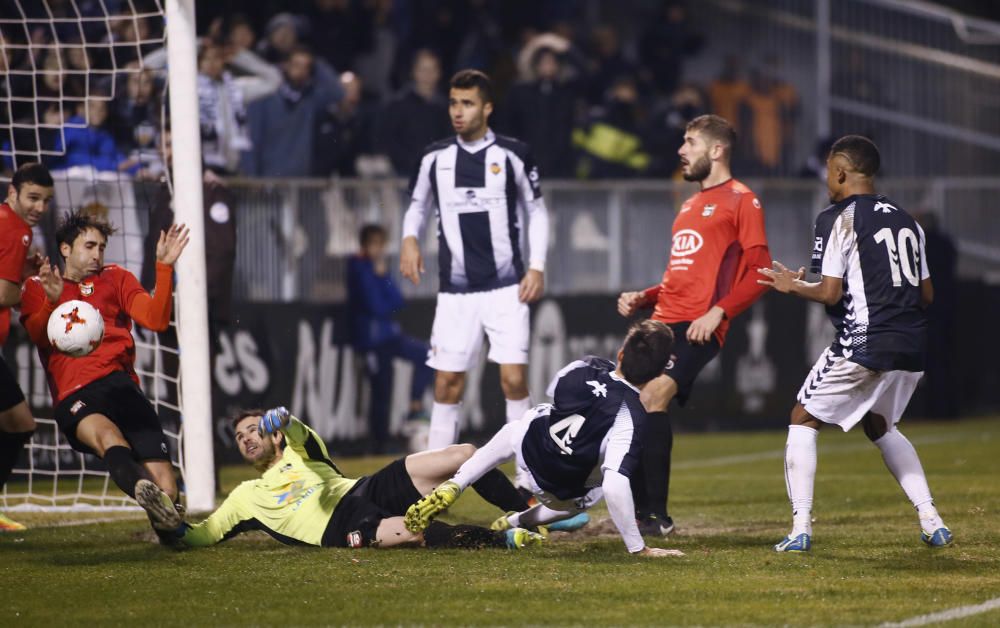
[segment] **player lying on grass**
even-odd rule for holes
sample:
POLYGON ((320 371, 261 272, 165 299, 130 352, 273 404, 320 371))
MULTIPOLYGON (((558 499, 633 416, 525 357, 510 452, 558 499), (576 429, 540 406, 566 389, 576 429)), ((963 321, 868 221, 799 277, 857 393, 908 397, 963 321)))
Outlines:
MULTIPOLYGON (((402 515, 409 506, 453 474, 474 452, 474 446, 465 444, 414 454, 394 461, 371 476, 355 479, 346 477, 331 460, 321 437, 282 407, 266 411, 251 410, 238 413, 232 421, 236 442, 242 457, 262 474, 260 478, 244 482, 228 496, 219 509, 198 525, 183 524, 168 531, 181 546, 200 547, 214 544, 248 530, 261 530, 284 544, 330 547, 381 547, 414 546, 468 548, 496 547, 518 549, 540 544, 542 535, 520 528, 497 531, 466 525, 452 526, 437 522, 422 532, 411 532, 404 527, 402 515)), ((512 504, 528 507, 509 480, 498 471, 474 485, 482 497, 506 511, 512 504)), ((137 495, 141 505, 144 496, 137 495)))
POLYGON ((786 485, 793 512, 793 531, 773 548, 780 552, 804 552, 811 549, 811 514, 817 458, 817 435, 822 423, 836 425, 847 431, 860 422, 867 437, 880 449, 885 463, 917 511, 925 544, 940 547, 952 543, 952 535, 936 510, 923 469, 915 449, 896 427, 921 377, 926 358, 927 324, 924 308, 934 299, 925 251, 923 230, 901 206, 875 191, 874 179, 881 162, 876 145, 863 136, 851 135, 839 139, 829 151, 827 180, 831 206, 817 216, 811 270, 822 275, 820 282, 804 282, 804 268, 794 272, 775 261, 773 269, 761 268, 760 284, 824 304, 838 336, 820 356, 800 390, 791 417, 785 456, 786 485))
POLYGON ((648 320, 632 325, 617 356, 618 363, 591 356, 573 362, 562 369, 546 391, 554 403, 534 406, 522 421, 509 423, 459 468, 456 474, 406 511, 406 528, 415 533, 430 527, 435 516, 455 502, 463 490, 502 463, 513 460, 531 481, 531 489, 540 503, 529 509, 504 516, 493 525, 494 529, 518 526, 533 527, 573 517, 605 498, 613 520, 631 553, 657 557, 681 554, 677 551, 646 547, 636 521, 630 480, 638 464, 647 415, 639 400, 640 389, 662 373, 670 357, 674 338, 671 329, 663 322, 648 320))

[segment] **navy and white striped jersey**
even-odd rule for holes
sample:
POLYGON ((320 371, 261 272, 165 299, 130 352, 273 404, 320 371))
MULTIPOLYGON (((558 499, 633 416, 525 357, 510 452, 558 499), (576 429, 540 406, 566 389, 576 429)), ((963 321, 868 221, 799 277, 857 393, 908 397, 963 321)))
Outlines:
POLYGON ((924 370, 927 321, 922 308, 920 282, 929 277, 924 247, 925 240, 923 230, 907 212, 889 199, 880 195, 854 195, 830 206, 817 217, 811 271, 827 276, 843 278, 843 297, 837 305, 827 307, 827 313, 837 330, 837 336, 831 348, 834 354, 875 370, 903 370, 916 372, 924 370))
POLYGON ((548 391, 554 402, 536 407, 536 415, 522 440, 522 457, 540 487, 560 499, 572 499, 584 496, 592 487, 601 486, 603 470, 614 470, 629 478, 638 465, 646 414, 640 402, 638 389, 615 373, 616 364, 603 358, 590 356, 569 364, 558 373, 548 391))
POLYGON ((472 143, 453 137, 432 144, 426 148, 418 170, 411 181, 411 202, 404 218, 403 237, 419 237, 430 208, 435 206, 438 220, 439 268, 439 291, 449 293, 462 293, 486 291, 517 284, 525 274, 522 227, 525 215, 529 218, 528 235, 531 268, 543 271, 548 238, 548 217, 539 185, 539 176, 527 145, 515 139, 497 135, 489 130, 484 138, 472 143))

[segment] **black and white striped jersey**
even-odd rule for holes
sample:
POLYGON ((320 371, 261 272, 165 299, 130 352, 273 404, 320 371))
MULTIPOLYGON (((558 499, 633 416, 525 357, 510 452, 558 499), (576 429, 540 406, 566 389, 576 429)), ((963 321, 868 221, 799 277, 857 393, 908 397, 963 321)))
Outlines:
POLYGON ((930 277, 926 261, 924 232, 912 217, 888 197, 873 194, 851 196, 829 207, 816 218, 811 270, 826 276, 843 278, 843 296, 840 302, 827 308, 827 313, 837 330, 837 336, 831 348, 834 354, 875 370, 923 371, 925 359, 927 323, 921 302, 921 281, 930 277))
POLYGON ((472 143, 453 137, 432 144, 426 148, 418 170, 411 181, 411 202, 404 218, 403 237, 412 236, 419 238, 428 213, 434 206, 438 220, 439 267, 440 291, 447 293, 465 293, 491 290, 517 284, 525 274, 523 252, 523 219, 528 218, 529 267, 543 271, 548 238, 548 218, 539 183, 539 175, 526 143, 488 131, 485 137, 472 143))
POLYGON ((638 389, 615 373, 616 363, 594 356, 588 356, 563 367, 549 387, 548 393, 553 399, 553 403, 536 406, 534 418, 526 417, 531 423, 521 443, 523 460, 541 488, 561 499, 572 499, 586 495, 590 489, 601 485, 604 470, 615 471, 630 479, 638 465, 646 414, 640 402, 638 389))

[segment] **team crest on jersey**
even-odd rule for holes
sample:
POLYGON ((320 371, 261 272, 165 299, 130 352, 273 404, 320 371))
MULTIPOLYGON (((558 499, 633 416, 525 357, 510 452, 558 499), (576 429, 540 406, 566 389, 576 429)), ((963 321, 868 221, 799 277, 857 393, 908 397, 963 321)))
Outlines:
POLYGON ((716 208, 716 204, 707 204, 703 207, 702 216, 705 217, 710 217, 714 212, 716 208))
POLYGON ((91 296, 94 292, 94 286, 93 282, 87 282, 80 284, 80 292, 82 296, 91 296))
POLYGON ((497 175, 501 173, 502 169, 502 167, 497 163, 495 162, 490 164, 490 172, 495 175, 497 175))
POLYGON ((25 247, 31 246, 30 245, 30 237, 27 233, 22 236, 22 242, 25 247))
POLYGON ((86 405, 82 400, 78 400, 72 405, 70 409, 70 413, 75 416, 80 410, 86 406, 86 405))
POLYGON ((759 201, 755 196, 752 200, 752 203, 755 208, 760 209, 761 205, 759 201))

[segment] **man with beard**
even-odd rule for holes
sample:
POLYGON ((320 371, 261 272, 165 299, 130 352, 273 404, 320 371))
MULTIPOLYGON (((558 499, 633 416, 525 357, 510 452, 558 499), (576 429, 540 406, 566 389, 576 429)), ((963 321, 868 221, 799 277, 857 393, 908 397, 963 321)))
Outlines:
MULTIPOLYGON (((411 532, 404 527, 403 516, 407 508, 453 474, 476 450, 471 444, 455 445, 400 458, 371 475, 357 479, 345 476, 330 457, 320 436, 282 407, 266 410, 245 410, 234 415, 231 422, 241 456, 262 475, 239 484, 216 511, 201 523, 160 527, 163 534, 171 536, 177 547, 206 547, 247 531, 261 530, 283 544, 328 547, 362 547, 385 548, 404 546, 475 549, 493 547, 521 550, 541 544, 542 535, 520 528, 496 531, 469 525, 447 525, 436 521, 421 532, 411 532)), ((495 470, 472 485, 483 498, 505 509, 520 497, 501 471, 495 470)), ((145 507, 142 494, 136 496, 145 507)))
POLYGON ((701 190, 682 204, 673 225, 670 259, 661 283, 645 290, 620 294, 617 311, 626 318, 642 307, 655 306, 652 318, 667 323, 674 331, 675 343, 672 357, 663 374, 644 387, 641 398, 648 415, 648 434, 642 454, 642 472, 632 476, 637 518, 643 534, 669 535, 675 526, 666 512, 673 437, 667 408, 674 397, 683 406, 687 401, 699 371, 720 352, 731 319, 746 309, 767 289, 757 283, 756 269, 771 266, 761 203, 747 186, 732 178, 729 166, 736 135, 728 121, 716 115, 702 115, 688 123, 682 147, 678 150, 684 179, 700 183, 701 190))

